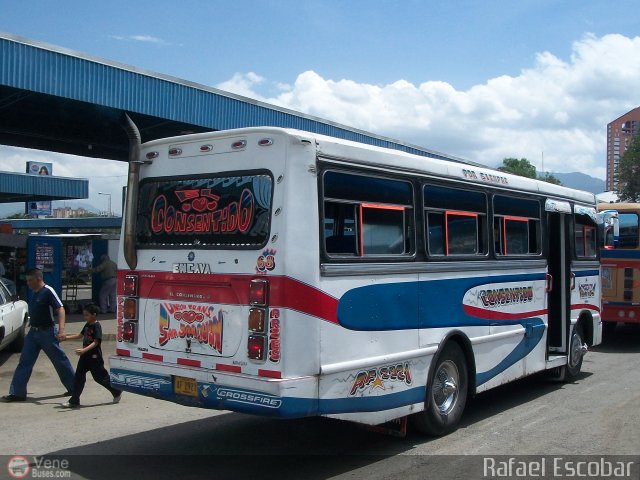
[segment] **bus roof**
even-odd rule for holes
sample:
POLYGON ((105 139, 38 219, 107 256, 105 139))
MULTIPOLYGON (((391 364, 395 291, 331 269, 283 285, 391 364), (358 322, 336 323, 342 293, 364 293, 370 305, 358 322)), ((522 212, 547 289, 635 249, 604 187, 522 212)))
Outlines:
POLYGON ((573 189, 530 178, 509 174, 487 166, 454 158, 447 160, 439 158, 418 155, 305 131, 275 127, 250 127, 245 128, 194 134, 156 140, 143 144, 143 148, 151 148, 158 145, 193 142, 207 138, 226 137, 257 134, 284 135, 289 136, 292 140, 305 141, 316 145, 318 156, 335 159, 348 159, 349 163, 397 171, 411 172, 423 175, 458 180, 463 183, 480 185, 539 194, 546 196, 571 200, 590 205, 595 205, 596 199, 593 193, 573 189))

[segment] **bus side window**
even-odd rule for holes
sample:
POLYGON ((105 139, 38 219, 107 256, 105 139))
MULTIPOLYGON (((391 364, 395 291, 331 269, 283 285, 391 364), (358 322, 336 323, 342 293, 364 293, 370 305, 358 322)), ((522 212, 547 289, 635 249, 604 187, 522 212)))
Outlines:
POLYGON ((518 255, 537 255, 541 253, 540 205, 538 201, 514 197, 509 197, 501 195, 495 195, 493 200, 494 204, 493 236, 495 253, 498 257, 518 255))
POLYGON ((576 255, 579 258, 595 258, 597 255, 597 238, 596 234, 597 230, 597 226, 593 220, 588 215, 576 214, 575 219, 574 235, 576 255))
POLYGON ((325 247, 328 254, 344 254, 357 255, 356 229, 355 214, 355 206, 351 204, 332 202, 326 201, 325 206, 325 247))
POLYGON ((426 226, 425 234, 428 254, 433 257, 442 256, 482 256, 487 254, 487 207, 486 196, 483 192, 433 185, 424 185, 423 189, 426 226))

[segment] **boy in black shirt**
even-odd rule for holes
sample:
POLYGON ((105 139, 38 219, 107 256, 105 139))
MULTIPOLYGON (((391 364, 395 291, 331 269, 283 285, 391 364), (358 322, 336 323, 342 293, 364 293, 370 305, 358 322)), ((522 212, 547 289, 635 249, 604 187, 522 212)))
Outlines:
POLYGON ((66 336, 66 340, 83 338, 83 347, 75 350, 75 353, 80 356, 75 374, 75 381, 73 395, 68 401, 62 404, 63 407, 71 408, 80 406, 80 396, 84 388, 86 381, 86 373, 90 371, 94 380, 99 384, 110 391, 113 396, 113 403, 119 403, 122 391, 111 387, 110 383, 109 374, 105 368, 101 349, 102 331, 100 323, 97 320, 98 307, 93 304, 88 304, 83 309, 83 315, 86 323, 80 333, 66 336))

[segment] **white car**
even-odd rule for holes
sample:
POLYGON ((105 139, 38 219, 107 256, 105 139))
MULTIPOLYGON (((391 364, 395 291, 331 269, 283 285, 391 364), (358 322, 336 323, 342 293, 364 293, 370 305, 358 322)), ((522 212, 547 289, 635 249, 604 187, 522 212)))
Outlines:
POLYGON ((23 346, 26 328, 29 320, 27 303, 11 293, 6 284, 11 286, 12 282, 0 277, 0 350, 7 348, 14 352, 20 352, 23 346))

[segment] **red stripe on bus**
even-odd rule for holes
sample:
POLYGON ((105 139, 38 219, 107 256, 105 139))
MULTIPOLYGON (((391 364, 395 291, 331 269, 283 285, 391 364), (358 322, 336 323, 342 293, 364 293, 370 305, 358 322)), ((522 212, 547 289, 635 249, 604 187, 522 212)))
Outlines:
POLYGON ((282 373, 279 371, 273 371, 269 370, 259 369, 258 371, 258 375, 263 377, 274 378, 278 379, 282 378, 282 373))
MULTIPOLYGON (((140 275, 139 294, 141 298, 151 298, 160 300, 211 303, 234 305, 249 305, 249 284, 252 279, 259 278, 268 280, 270 285, 269 300, 269 307, 290 309, 334 323, 338 323, 337 318, 338 299, 310 285, 289 277, 279 276, 271 276, 211 274, 177 274, 166 272, 145 272, 144 276, 140 275)), ((130 271, 120 271, 118 276, 123 278, 130 271)))
POLYGON ((143 353, 142 356, 142 358, 150 360, 162 362, 163 361, 163 357, 164 356, 155 354, 147 353, 143 353))
POLYGON ((600 312, 601 308, 597 306, 592 304, 574 304, 576 305, 571 305, 571 310, 579 310, 584 309, 593 310, 599 312, 600 312))
POLYGON ((131 354, 130 350, 120 349, 116 349, 116 354, 119 356, 131 356, 131 354))
POLYGON ((215 369, 217 370, 235 373, 241 373, 241 370, 242 371, 240 366, 221 364, 216 364, 215 369))
POLYGON ((201 366, 201 362, 200 361, 188 359, 178 358, 177 361, 178 364, 181 365, 196 367, 200 367, 201 366))
POLYGON ((541 316, 547 314, 549 310, 545 309, 516 313, 509 313, 505 312, 491 311, 476 307, 464 305, 464 310, 466 314, 479 318, 490 320, 515 320, 528 318, 541 316))

